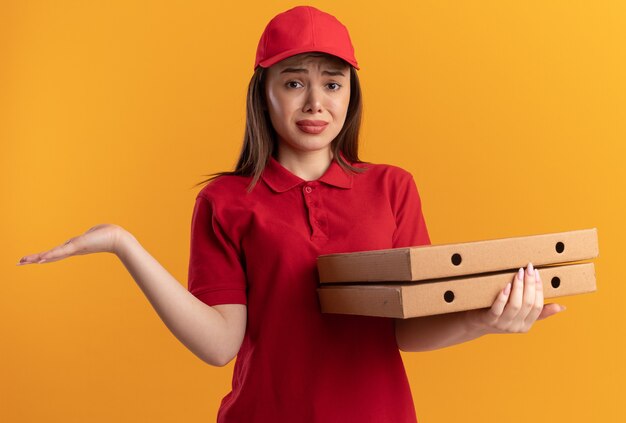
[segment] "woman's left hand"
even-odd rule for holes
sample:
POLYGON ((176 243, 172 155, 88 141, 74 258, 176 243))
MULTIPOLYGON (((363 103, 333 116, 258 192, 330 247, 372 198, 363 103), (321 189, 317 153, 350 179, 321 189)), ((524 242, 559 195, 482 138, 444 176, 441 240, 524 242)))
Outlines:
POLYGON ((549 303, 544 306, 543 287, 539 272, 529 263, 527 269, 520 268, 512 284, 510 283, 501 291, 490 308, 469 310, 466 313, 467 321, 470 327, 488 333, 524 333, 528 332, 536 320, 541 320, 564 310, 565 307, 555 303, 549 303))

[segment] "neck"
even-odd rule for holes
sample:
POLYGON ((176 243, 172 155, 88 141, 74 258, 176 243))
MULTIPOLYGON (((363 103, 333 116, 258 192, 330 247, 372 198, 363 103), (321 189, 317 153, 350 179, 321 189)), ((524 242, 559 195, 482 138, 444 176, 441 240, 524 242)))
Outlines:
POLYGON ((278 150, 277 161, 284 167, 297 176, 306 181, 316 180, 323 175, 330 165, 333 158, 332 152, 329 148, 313 151, 309 151, 305 152, 288 148, 281 145, 278 150))

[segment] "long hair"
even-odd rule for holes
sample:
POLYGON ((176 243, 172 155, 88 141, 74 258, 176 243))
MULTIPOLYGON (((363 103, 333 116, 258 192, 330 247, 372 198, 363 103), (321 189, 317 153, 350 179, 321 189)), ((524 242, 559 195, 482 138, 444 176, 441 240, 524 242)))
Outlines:
MULTIPOLYGON (((265 93, 265 82, 266 68, 258 66, 253 75, 248 87, 246 106, 246 124, 242 148, 234 171, 226 171, 205 175, 210 177, 194 185, 194 187, 208 182, 220 176, 228 175, 253 176, 252 180, 247 190, 248 193, 253 189, 260 177, 270 156, 276 154, 278 138, 270 120, 265 93)), ((358 159, 358 139, 362 113, 362 97, 360 85, 356 70, 350 64, 350 98, 346 118, 342 129, 331 143, 333 158, 344 170, 360 173, 368 169, 353 167, 337 153, 341 152, 347 160, 357 163, 369 163, 358 159)), ((305 54, 306 56, 338 58, 325 53, 314 52, 305 54)))

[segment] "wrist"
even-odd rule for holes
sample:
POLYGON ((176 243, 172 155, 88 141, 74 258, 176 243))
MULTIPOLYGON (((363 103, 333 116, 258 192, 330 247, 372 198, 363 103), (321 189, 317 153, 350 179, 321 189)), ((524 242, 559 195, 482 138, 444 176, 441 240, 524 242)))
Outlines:
POLYGON ((118 227, 114 233, 113 247, 111 252, 121 258, 125 253, 132 242, 136 242, 135 238, 132 234, 121 227, 118 227))

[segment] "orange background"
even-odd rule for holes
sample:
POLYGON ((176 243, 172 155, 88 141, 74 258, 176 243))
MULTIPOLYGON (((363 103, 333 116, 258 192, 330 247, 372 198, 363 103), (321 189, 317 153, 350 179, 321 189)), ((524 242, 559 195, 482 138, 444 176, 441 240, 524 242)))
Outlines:
MULTIPOLYGON (((0 312, 0 420, 7 422, 201 422, 214 421, 221 398, 229 391, 234 360, 224 368, 209 367, 193 355, 167 329, 117 257, 109 254, 79 256, 46 265, 15 267, 19 257, 49 249, 99 223, 115 223, 127 228, 180 283, 186 286, 191 213, 198 188, 191 187, 209 173, 233 168, 243 139, 246 88, 252 73, 257 42, 267 22, 276 14, 301 3, 281 1, 251 2, 156 2, 4 1, 0 7, 0 196, 1 259, 0 312)), ((557 299, 569 308, 561 314, 536 323, 528 334, 493 335, 432 352, 403 353, 420 422, 625 421, 625 285, 620 269, 619 243, 625 236, 626 44, 626 7, 622 1, 449 2, 439 1, 398 2, 324 1, 309 3, 336 16, 349 28, 359 62, 364 101, 361 159, 394 164, 413 172, 420 191, 433 244, 535 234, 598 227, 600 256, 595 260, 598 292, 557 299)))

